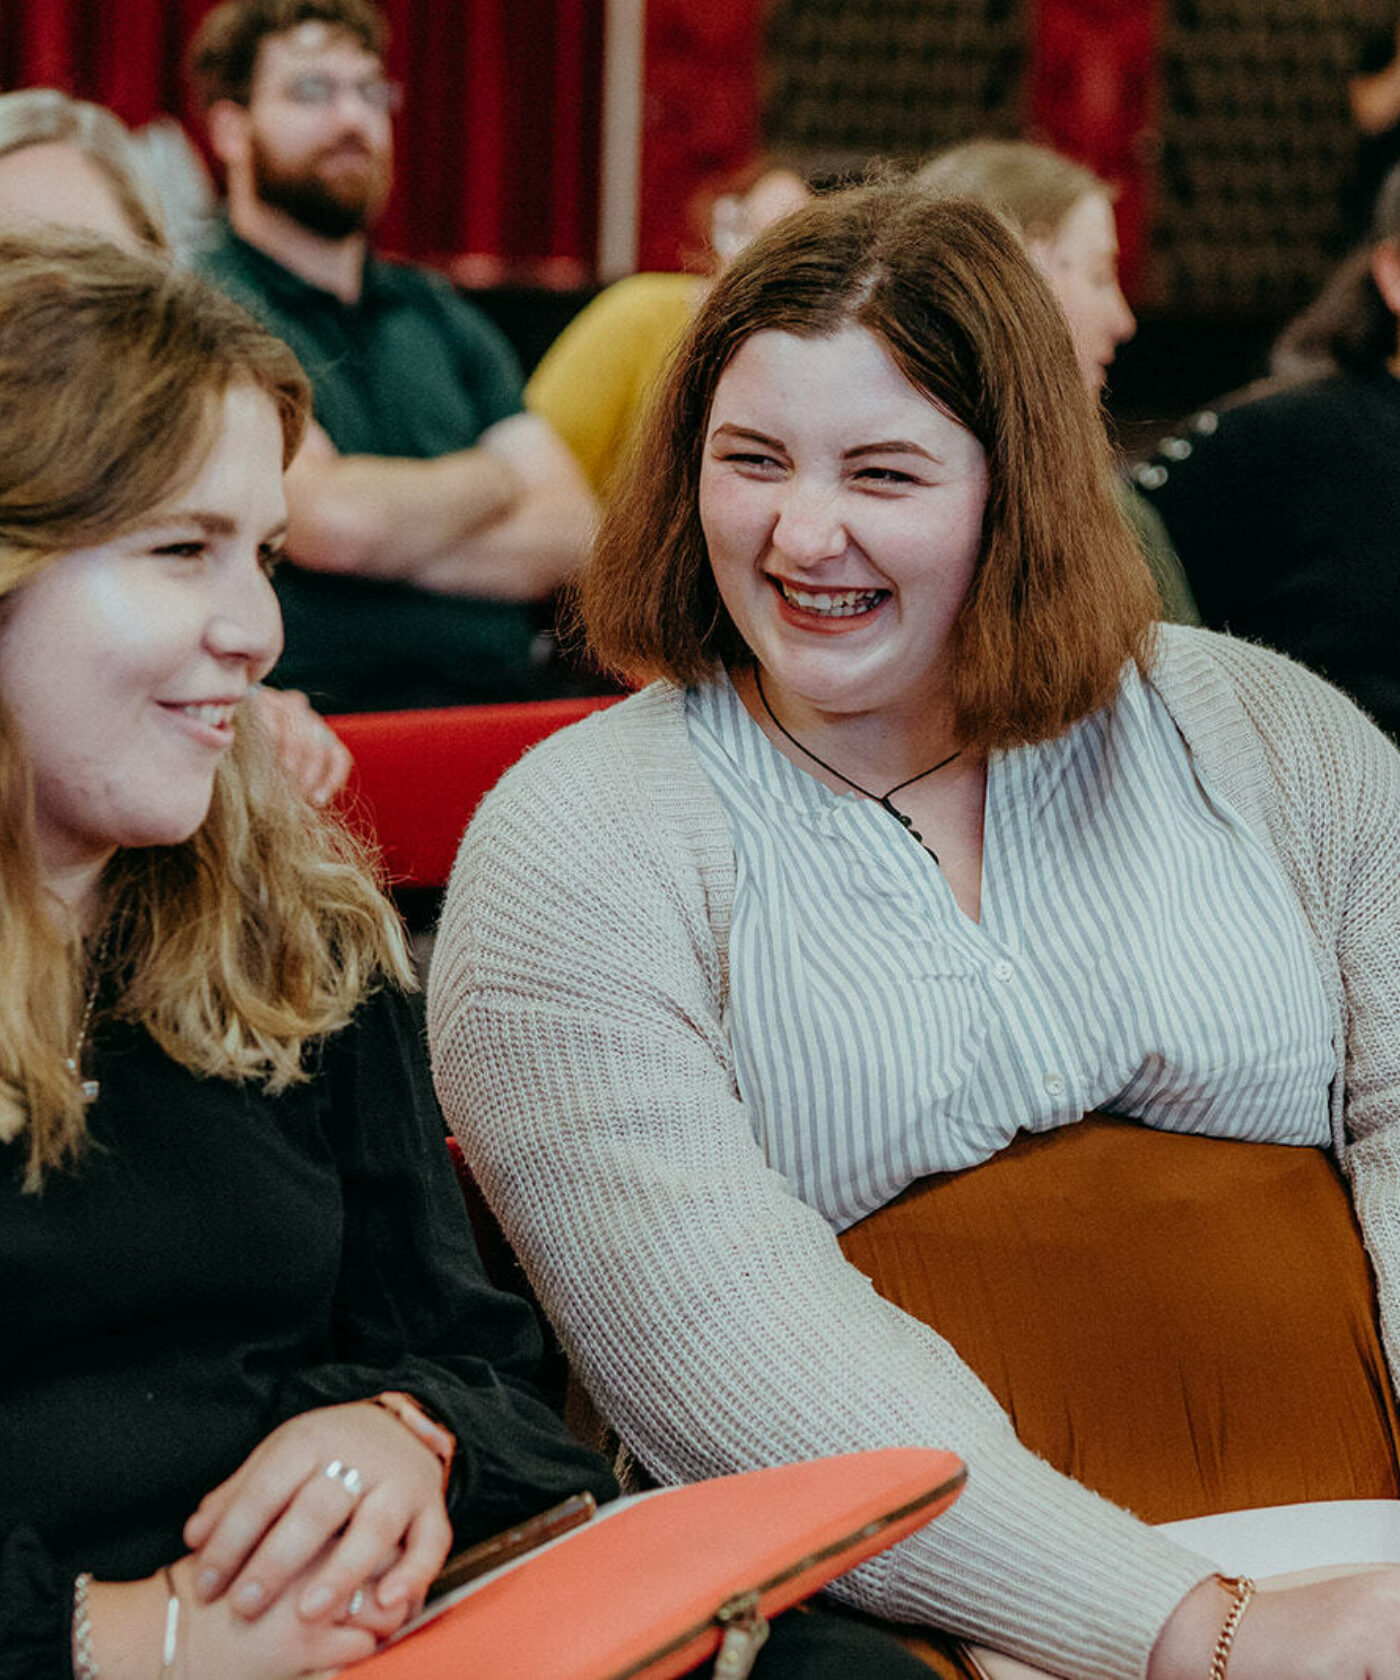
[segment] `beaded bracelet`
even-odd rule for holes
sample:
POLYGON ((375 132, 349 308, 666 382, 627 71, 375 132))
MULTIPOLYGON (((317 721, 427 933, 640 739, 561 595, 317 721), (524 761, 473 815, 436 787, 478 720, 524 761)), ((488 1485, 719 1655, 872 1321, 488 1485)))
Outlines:
POLYGON ((89 1601, 89 1592, 93 1579, 90 1573, 82 1572, 74 1580, 72 1622, 73 1668, 76 1680, 99 1680, 99 1670, 93 1651, 89 1601))
POLYGON ((1246 1610, 1256 1590, 1255 1581, 1245 1576, 1231 1578, 1217 1577, 1225 1589, 1232 1594, 1232 1600, 1214 1649, 1207 1680, 1226 1680, 1229 1658, 1235 1637, 1246 1610))

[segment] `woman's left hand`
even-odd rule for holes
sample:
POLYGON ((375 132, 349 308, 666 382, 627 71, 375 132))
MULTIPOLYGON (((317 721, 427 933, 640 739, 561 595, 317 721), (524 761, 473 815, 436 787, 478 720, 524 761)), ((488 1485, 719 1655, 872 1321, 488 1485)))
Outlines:
POLYGON ((292 1580, 317 1561, 297 1587, 297 1612, 306 1620, 342 1620, 358 1590, 386 1611, 416 1612, 448 1552, 452 1538, 443 1495, 441 1461, 390 1412, 367 1401, 316 1409, 287 1421, 266 1438, 232 1476, 206 1496, 185 1527, 197 1593, 206 1602, 226 1593, 234 1611, 252 1621, 275 1602, 292 1580))

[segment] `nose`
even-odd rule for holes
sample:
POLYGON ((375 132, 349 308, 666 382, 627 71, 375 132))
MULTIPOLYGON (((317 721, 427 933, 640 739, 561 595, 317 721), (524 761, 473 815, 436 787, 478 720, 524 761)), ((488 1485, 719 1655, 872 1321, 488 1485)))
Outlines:
POLYGON ((1134 315, 1120 286, 1115 283, 1114 290, 1115 313, 1113 324, 1113 340, 1116 345, 1126 342, 1134 336, 1137 323, 1134 315))
POLYGON ((795 478, 785 488, 770 540, 776 554, 798 566, 810 566, 843 553, 849 543, 837 491, 828 486, 811 484, 795 478))
POLYGON ((280 604, 259 557, 254 553, 232 571, 221 588, 206 626, 205 644, 209 652, 223 664, 244 670, 250 682, 260 681, 271 670, 282 650, 283 632, 280 604))

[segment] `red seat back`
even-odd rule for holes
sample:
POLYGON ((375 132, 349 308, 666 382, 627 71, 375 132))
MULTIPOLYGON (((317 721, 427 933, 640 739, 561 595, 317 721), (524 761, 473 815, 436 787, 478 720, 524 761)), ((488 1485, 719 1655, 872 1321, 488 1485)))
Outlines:
POLYGON ((378 841, 391 882, 396 886, 435 887, 445 884, 463 831, 481 798, 530 746, 553 731, 615 701, 616 695, 584 698, 383 713, 344 714, 325 719, 351 751, 355 766, 340 802, 352 819, 378 841))

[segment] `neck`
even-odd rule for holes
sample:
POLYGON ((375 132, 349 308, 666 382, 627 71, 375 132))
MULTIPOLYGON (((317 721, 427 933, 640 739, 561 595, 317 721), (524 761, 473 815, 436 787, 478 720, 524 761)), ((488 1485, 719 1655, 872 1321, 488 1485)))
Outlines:
POLYGON ((236 190, 231 182, 228 207, 230 224, 239 236, 312 285, 331 293, 350 305, 359 300, 368 245, 365 234, 353 234, 341 239, 328 239, 310 231, 280 209, 267 204, 246 189, 236 190))
POLYGON ((64 861, 50 865, 41 860, 41 879, 55 908, 55 919, 79 937, 87 938, 95 931, 101 918, 102 906, 101 882, 109 857, 99 859, 64 861))
POLYGON ((854 713, 831 713, 798 701, 765 674, 760 685, 756 667, 733 677, 741 699, 775 746, 801 768, 815 774, 814 760, 822 760, 838 773, 834 787, 845 778, 875 796, 959 752, 959 744, 946 707, 928 702, 908 712, 886 710, 854 713))

